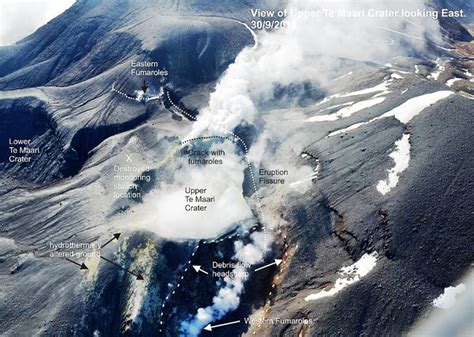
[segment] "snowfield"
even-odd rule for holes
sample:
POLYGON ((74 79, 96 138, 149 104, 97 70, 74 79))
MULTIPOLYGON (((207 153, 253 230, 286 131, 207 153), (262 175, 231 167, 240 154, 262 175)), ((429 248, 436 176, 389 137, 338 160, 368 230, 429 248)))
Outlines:
POLYGON ((378 255, 377 252, 374 252, 370 254, 365 254, 357 261, 353 264, 349 266, 341 268, 339 272, 343 277, 337 279, 334 285, 331 289, 327 290, 323 290, 319 292, 309 295, 305 297, 305 301, 312 301, 327 297, 333 296, 348 286, 359 281, 363 277, 365 276, 375 267, 378 255))
POLYGON ((337 135, 359 128, 360 126, 368 124, 381 119, 393 116, 402 123, 405 124, 424 110, 437 102, 454 94, 452 91, 444 90, 446 91, 439 91, 415 97, 408 100, 399 106, 381 115, 366 122, 357 123, 345 128, 334 131, 327 136, 330 137, 337 135))
POLYGON ((395 166, 388 171, 388 175, 387 179, 379 181, 376 188, 383 195, 387 194, 390 190, 396 186, 399 180, 400 174, 408 168, 410 157, 410 142, 409 144, 410 134, 404 134, 401 139, 395 142, 395 150, 388 155, 395 161, 395 166))

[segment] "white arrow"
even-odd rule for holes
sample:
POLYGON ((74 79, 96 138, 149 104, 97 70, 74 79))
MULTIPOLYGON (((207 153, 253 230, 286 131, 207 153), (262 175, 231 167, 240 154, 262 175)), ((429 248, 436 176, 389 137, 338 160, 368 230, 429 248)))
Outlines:
POLYGON ((195 270, 197 273, 201 272, 207 275, 208 275, 208 272, 204 271, 206 270, 201 269, 201 266, 199 265, 192 265, 192 266, 195 270))
POLYGON ((274 265, 279 266, 282 261, 282 259, 274 259, 274 262, 271 263, 263 266, 254 270, 254 272, 256 272, 271 266, 274 265))
POLYGON ((213 325, 209 324, 203 329, 207 331, 212 331, 212 329, 220 327, 229 325, 234 324, 240 323, 240 320, 236 320, 238 321, 234 321, 226 323, 216 325, 212 326, 213 325))

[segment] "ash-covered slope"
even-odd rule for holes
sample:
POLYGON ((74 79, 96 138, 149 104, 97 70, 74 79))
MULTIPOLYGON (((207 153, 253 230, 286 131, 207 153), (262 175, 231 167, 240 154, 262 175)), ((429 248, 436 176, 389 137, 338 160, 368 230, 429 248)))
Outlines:
MULTIPOLYGON (((321 128, 313 129, 315 142, 304 147, 302 163, 318 158, 318 181, 311 193, 290 202, 284 207, 292 224, 289 236, 293 238, 292 246, 296 246, 287 270, 283 271, 284 280, 271 308, 270 319, 313 319, 313 325, 298 325, 288 324, 257 331, 266 336, 291 336, 304 332, 303 336, 392 336, 405 335, 421 313, 431 310, 432 302, 445 288, 456 284, 470 268, 474 254, 469 243, 474 234, 472 230, 472 165, 473 153, 470 145, 473 101, 454 94, 424 109, 420 114, 405 124, 392 117, 383 118, 351 130, 331 136, 334 131, 361 121, 367 121, 413 98, 447 89, 442 85, 434 84, 412 74, 400 74, 392 84, 385 102, 338 123, 313 122, 321 128), (399 178, 395 188, 383 195, 377 188, 393 168, 406 158, 393 156, 394 146, 404 137, 409 137, 409 163, 399 178), (372 265, 365 266, 370 272, 356 283, 333 295, 329 290, 348 275, 340 272, 342 266, 352 265, 355 261, 368 260, 367 252, 378 254, 372 265)), ((307 111, 324 111, 326 106, 336 105, 337 100, 307 111)), ((288 111, 286 125, 298 117, 288 111)), ((293 136, 301 142, 300 129, 293 136)), ((280 138, 291 141, 287 134, 280 138)))
POLYGON ((253 42, 250 34, 245 28, 231 22, 244 19, 248 15, 244 5, 231 2, 223 2, 216 6, 210 6, 203 2, 182 4, 164 1, 124 1, 118 6, 114 1, 91 1, 83 0, 76 3, 64 13, 39 29, 33 34, 13 46, 0 48, 1 88, 5 90, 47 85, 64 87, 79 83, 101 74, 138 55, 144 60, 153 53, 159 53, 167 50, 177 54, 170 54, 170 59, 163 60, 163 66, 168 68, 174 66, 171 72, 176 79, 198 83, 203 81, 202 76, 206 76, 207 82, 211 79, 215 79, 225 66, 229 64, 244 44, 253 42), (201 70, 201 74, 183 74, 180 67, 190 67, 201 70), (235 35, 229 40, 229 30, 233 30, 235 35), (217 53, 211 56, 205 52, 217 53), (203 21, 200 17, 210 17, 203 21), (180 35, 188 40, 180 40, 180 35), (186 43, 186 48, 181 44, 186 43))
MULTIPOLYGON (((140 200, 118 200, 112 196, 113 165, 125 163, 129 155, 138 167, 151 167, 150 177, 167 172, 154 172, 168 150, 176 145, 176 139, 182 138, 186 120, 169 110, 170 103, 162 100, 163 90, 177 87, 183 93, 204 86, 200 91, 203 96, 209 95, 205 85, 211 85, 245 46, 252 46, 255 42, 251 32, 238 20, 248 15, 244 5, 231 1, 216 5, 161 1, 78 1, 70 9, 15 46, 0 48, 0 111, 2 115, 1 134, 1 192, 5 202, 1 207, 1 277, 0 334, 19 336, 43 335, 90 336, 96 331, 113 335, 131 328, 141 309, 136 306, 126 309, 126 303, 150 299, 152 317, 148 317, 150 326, 132 327, 135 334, 156 335, 158 309, 167 293, 167 284, 173 281, 196 243, 165 243, 150 234, 123 242, 121 259, 132 261, 137 254, 147 261, 149 271, 156 269, 157 279, 150 276, 139 291, 123 272, 112 265, 89 263, 89 275, 84 279, 77 267, 63 259, 49 258, 52 243, 72 241, 86 243, 108 238, 112 229, 110 218, 137 204, 140 200), (131 61, 159 60, 159 70, 165 69, 170 76, 130 77, 131 61), (34 153, 11 158, 10 140, 25 140, 34 153), (143 78, 147 81, 149 102, 138 99, 137 94, 143 84, 143 78), (158 293, 146 295, 144 290, 152 288, 158 293), (27 157, 27 162, 17 162, 16 157, 27 157), (133 318, 121 317, 131 310, 133 318)), ((154 177, 142 190, 149 191, 156 182, 154 177)), ((108 252, 102 251, 104 256, 114 254, 115 248, 108 252)))
POLYGON ((88 152, 105 139, 115 134, 134 128, 147 119, 151 112, 145 106, 136 105, 111 91, 113 87, 132 96, 140 89, 144 78, 150 87, 149 93, 158 94, 165 83, 169 87, 177 86, 185 92, 191 88, 214 81, 244 46, 254 44, 252 33, 239 21, 244 15, 238 5, 224 4, 202 11, 203 2, 199 5, 162 2, 138 1, 122 2, 119 7, 115 1, 78 1, 69 10, 14 46, 0 48, 0 68, 1 108, 7 116, 2 125, 2 135, 5 139, 23 136, 31 138, 33 147, 43 149, 40 154, 32 157, 32 165, 39 169, 23 169, 24 165, 5 160, 5 152, 2 156, 2 167, 27 181, 48 182, 76 174, 88 158, 88 152), (166 71, 167 76, 130 77, 131 62, 141 62, 160 59, 157 69, 166 71), (45 126, 30 131, 24 130, 17 134, 17 126, 20 121, 28 125, 40 124, 45 126), (233 14, 221 17, 222 11, 233 14), (41 173, 47 171, 47 176, 41 173))

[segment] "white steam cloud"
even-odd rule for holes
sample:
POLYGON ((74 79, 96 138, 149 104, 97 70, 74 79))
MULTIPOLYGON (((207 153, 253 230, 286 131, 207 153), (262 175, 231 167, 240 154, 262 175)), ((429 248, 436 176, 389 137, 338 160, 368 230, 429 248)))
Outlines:
POLYGON ((236 277, 226 277, 223 281, 223 285, 213 299, 213 304, 207 307, 198 309, 196 315, 189 321, 185 321, 181 323, 181 335, 189 337, 198 336, 203 329, 209 324, 224 317, 227 313, 237 309, 240 303, 240 296, 244 289, 244 284, 248 277, 247 270, 243 265, 249 264, 252 265, 262 262, 265 253, 269 248, 262 232, 254 232, 250 237, 252 242, 245 244, 241 241, 235 242, 235 251, 234 260, 241 263, 233 271, 236 277))
MULTIPOLYGON (((211 238, 222 234, 232 226, 249 219, 254 219, 250 208, 242 194, 243 172, 246 166, 240 157, 233 152, 235 149, 233 143, 225 142, 212 145, 208 151, 222 149, 226 154, 221 165, 190 165, 186 162, 187 158, 173 158, 169 160, 177 162, 172 184, 162 183, 160 188, 146 196, 142 205, 135 208, 135 213, 140 215, 134 220, 134 225, 154 232, 164 237, 174 239, 188 239, 211 238), (205 203, 189 202, 186 198, 186 188, 205 190, 201 196, 215 198, 215 202, 205 203), (195 205, 206 206, 205 211, 186 211, 186 205, 191 206, 195 205)), ((196 198, 196 194, 190 197, 196 198)))
MULTIPOLYGON (((324 16, 301 18, 294 16, 287 16, 288 28, 267 33, 261 32, 259 36, 259 48, 245 48, 221 78, 210 98, 209 106, 201 112, 190 136, 196 136, 208 129, 219 132, 223 129, 231 130, 244 121, 252 124, 265 107, 274 97, 274 91, 277 86, 283 87, 291 84, 308 82, 324 89, 330 79, 337 77, 344 60, 371 62, 384 64, 391 58, 415 51, 424 51, 427 37, 437 41, 441 41, 437 21, 431 18, 371 18, 367 16, 356 18, 328 17, 324 16)), ((367 10, 371 8, 378 10, 427 10, 423 0, 405 1, 395 1, 387 0, 362 2, 356 1, 342 0, 340 1, 291 1, 288 7, 288 13, 329 9, 350 11, 367 10)))
MULTIPOLYGON (((363 17, 359 18, 317 17, 299 18, 289 15, 287 29, 259 33, 259 45, 255 48, 245 48, 221 78, 210 98, 209 106, 201 111, 187 139, 203 135, 224 135, 244 123, 261 126, 263 121, 260 117, 273 107, 275 103, 291 105, 291 98, 275 99, 275 90, 294 84, 308 83, 323 90, 333 78, 340 75, 343 60, 368 61, 383 64, 390 58, 417 50, 422 50, 425 44, 425 36, 438 36, 437 22, 431 18, 407 20, 402 18, 382 19, 363 17)), ((163 184, 158 192, 143 201, 149 206, 141 210, 139 222, 143 226, 163 236, 171 238, 206 238, 218 235, 231 226, 252 217, 252 213, 242 193, 243 172, 246 164, 234 152, 236 147, 232 144, 227 144, 229 150, 222 167, 191 167, 185 163, 176 174, 172 185, 163 184), (184 212, 184 190, 185 186, 209 188, 210 194, 216 196, 216 202, 204 213, 184 212)), ((384 0, 377 2, 353 2, 347 0, 332 2, 292 1, 286 10, 291 13, 307 10, 316 11, 328 8, 350 11, 372 8, 379 9, 424 9, 423 1, 399 2, 384 0)), ((267 167, 283 164, 275 160, 264 147, 275 140, 275 133, 261 134, 257 144, 263 144, 263 148, 250 150, 253 163, 267 167)), ((312 168, 301 169, 295 165, 287 163, 290 172, 297 172, 291 182, 307 182, 302 191, 311 186, 312 168)))

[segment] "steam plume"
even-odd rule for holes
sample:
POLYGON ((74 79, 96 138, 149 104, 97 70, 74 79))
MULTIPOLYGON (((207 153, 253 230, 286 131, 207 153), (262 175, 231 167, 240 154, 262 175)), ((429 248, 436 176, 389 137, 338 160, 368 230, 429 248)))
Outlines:
POLYGON ((196 314, 191 320, 182 322, 181 327, 181 332, 182 336, 193 337, 198 335, 206 325, 222 318, 226 314, 236 309, 240 303, 240 296, 244 288, 244 284, 248 278, 247 269, 242 265, 253 265, 263 261, 264 256, 264 252, 268 251, 269 246, 265 246, 264 234, 260 232, 254 232, 251 236, 251 243, 245 244, 241 241, 235 242, 235 251, 234 260, 241 263, 233 270, 235 277, 232 278, 228 277, 224 278, 223 285, 213 299, 213 304, 207 307, 198 309, 196 314))

